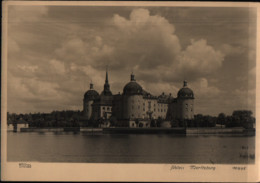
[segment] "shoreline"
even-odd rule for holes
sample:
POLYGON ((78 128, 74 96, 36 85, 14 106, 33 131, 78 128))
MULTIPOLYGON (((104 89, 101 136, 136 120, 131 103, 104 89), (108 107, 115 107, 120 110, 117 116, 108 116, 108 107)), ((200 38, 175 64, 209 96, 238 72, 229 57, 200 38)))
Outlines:
POLYGON ((236 134, 240 135, 253 136, 255 135, 255 129, 233 128, 179 128, 159 128, 161 127, 155 128, 134 128, 124 127, 104 128, 100 128, 78 127, 66 127, 62 128, 58 127, 59 128, 19 128, 21 129, 16 131, 21 132, 73 132, 77 132, 90 133, 95 134, 93 133, 114 134, 154 134, 183 135, 191 136, 202 135, 232 135, 232 134, 236 135, 236 134))

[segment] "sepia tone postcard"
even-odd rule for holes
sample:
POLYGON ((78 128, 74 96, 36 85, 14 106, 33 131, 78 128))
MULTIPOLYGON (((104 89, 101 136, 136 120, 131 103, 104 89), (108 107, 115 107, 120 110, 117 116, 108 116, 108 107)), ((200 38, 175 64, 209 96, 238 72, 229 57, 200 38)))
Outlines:
POLYGON ((257 124, 259 117, 259 74, 255 71, 259 70, 259 23, 260 7, 255 3, 172 2, 84 1, 3 1, 2 28, 1 133, 1 180, 8 181, 87 181, 192 182, 259 182, 259 128, 257 124))

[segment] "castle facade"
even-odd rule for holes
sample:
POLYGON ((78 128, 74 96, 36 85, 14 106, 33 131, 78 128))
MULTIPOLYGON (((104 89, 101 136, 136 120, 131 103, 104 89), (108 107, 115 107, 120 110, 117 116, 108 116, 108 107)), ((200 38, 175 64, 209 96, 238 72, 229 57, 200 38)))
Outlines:
POLYGON ((130 81, 124 86, 122 95, 121 93, 113 95, 110 90, 110 86, 108 80, 108 74, 106 71, 106 77, 105 81, 104 88, 100 95, 93 88, 93 83, 90 84, 90 89, 85 93, 83 101, 83 113, 86 119, 91 119, 95 120, 104 119, 109 119, 112 117, 125 126, 133 127, 137 127, 136 121, 138 120, 138 126, 141 127, 149 127, 152 119, 172 120, 177 119, 194 119, 194 94, 192 90, 187 87, 187 83, 185 80, 183 86, 177 93, 177 98, 174 98, 171 94, 167 95, 163 92, 160 96, 155 96, 148 92, 143 89, 141 85, 136 82, 133 72, 130 77, 130 81))

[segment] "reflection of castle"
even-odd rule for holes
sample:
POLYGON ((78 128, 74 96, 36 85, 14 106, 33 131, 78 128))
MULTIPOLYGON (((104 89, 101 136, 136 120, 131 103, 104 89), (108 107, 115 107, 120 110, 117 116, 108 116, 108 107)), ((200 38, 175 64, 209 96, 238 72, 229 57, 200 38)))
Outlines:
POLYGON ((101 118, 108 119, 112 116, 118 121, 126 122, 130 127, 134 127, 137 119, 142 122, 142 126, 150 126, 150 120, 160 118, 165 120, 180 119, 193 119, 194 115, 193 108, 194 110, 194 95, 192 90, 187 87, 187 83, 188 82, 184 81, 184 86, 178 91, 177 98, 173 98, 170 93, 170 95, 166 95, 163 93, 159 96, 154 96, 149 93, 142 88, 136 81, 133 74, 131 74, 130 82, 126 84, 123 90, 123 94, 119 94, 113 95, 112 94, 108 80, 108 74, 106 71, 106 78, 104 86, 104 89, 100 95, 93 88, 93 83, 90 84, 90 89, 85 93, 83 103, 83 113, 87 119, 92 119, 97 120, 101 118))

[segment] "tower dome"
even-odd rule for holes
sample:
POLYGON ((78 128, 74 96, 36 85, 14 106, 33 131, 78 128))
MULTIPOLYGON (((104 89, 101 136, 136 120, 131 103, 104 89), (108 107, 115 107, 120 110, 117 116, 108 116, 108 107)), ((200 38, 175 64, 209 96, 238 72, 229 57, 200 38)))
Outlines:
POLYGON ((194 99, 194 95, 193 91, 189 88, 187 86, 187 81, 184 81, 183 88, 182 88, 179 90, 177 95, 179 99, 180 98, 193 99, 194 99))
POLYGON ((93 100, 99 97, 99 95, 97 91, 93 89, 93 85, 94 84, 90 83, 90 90, 87 91, 84 95, 84 100, 93 100))
POLYGON ((135 81, 134 75, 133 72, 131 75, 131 79, 129 83, 126 84, 123 90, 123 94, 126 95, 142 95, 143 91, 142 93, 143 90, 141 86, 135 81))

